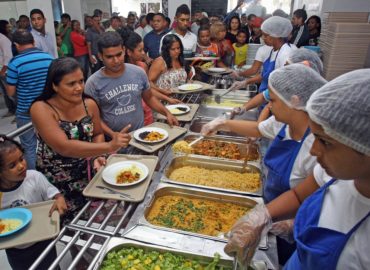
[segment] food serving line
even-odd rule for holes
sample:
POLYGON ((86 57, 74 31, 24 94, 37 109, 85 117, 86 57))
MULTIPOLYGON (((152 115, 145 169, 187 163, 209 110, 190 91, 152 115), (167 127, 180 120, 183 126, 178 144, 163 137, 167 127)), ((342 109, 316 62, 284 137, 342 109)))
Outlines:
MULTIPOLYGON (((221 255, 220 264, 232 270, 233 260, 222 251, 227 240, 224 235, 210 236, 157 226, 148 222, 148 213, 152 207, 154 199, 163 195, 182 195, 190 197, 203 198, 223 202, 235 202, 245 206, 252 207, 257 203, 262 202, 261 189, 254 192, 245 192, 177 183, 169 179, 169 171, 178 164, 185 165, 194 164, 207 167, 211 164, 211 168, 242 170, 259 168, 259 162, 247 162, 193 155, 182 155, 174 154, 172 150, 172 142, 176 139, 183 139, 191 141, 199 137, 201 126, 215 117, 227 116, 231 108, 243 103, 256 92, 253 87, 245 91, 235 91, 223 97, 221 105, 214 104, 214 95, 221 94, 226 90, 216 89, 203 91, 187 91, 193 93, 184 93, 180 91, 176 94, 177 98, 190 105, 192 116, 191 121, 181 122, 181 126, 168 129, 169 137, 165 142, 154 145, 146 145, 132 138, 130 151, 124 155, 112 155, 108 160, 108 164, 113 164, 122 160, 139 161, 146 165, 149 169, 149 174, 146 180, 139 184, 122 189, 116 188, 105 183, 102 179, 102 170, 96 175, 83 192, 85 196, 91 198, 71 223, 65 226, 54 240, 34 263, 30 269, 35 269, 48 253, 59 241, 66 245, 49 269, 55 269, 69 251, 72 255, 72 262, 68 265, 68 269, 98 269, 108 251, 129 246, 139 247, 145 249, 166 251, 205 261, 212 261, 215 252, 221 255)), ((256 262, 255 269, 278 269, 276 242, 276 238, 270 235, 262 240, 254 258, 256 262)), ((240 147, 242 154, 256 153, 254 146, 246 143, 245 139, 238 137, 234 134, 222 133, 213 137, 205 138, 221 142, 232 142, 240 147)), ((256 119, 258 112, 252 111, 242 116, 243 119, 256 119)), ((159 120, 152 126, 166 128, 163 120, 159 120)))

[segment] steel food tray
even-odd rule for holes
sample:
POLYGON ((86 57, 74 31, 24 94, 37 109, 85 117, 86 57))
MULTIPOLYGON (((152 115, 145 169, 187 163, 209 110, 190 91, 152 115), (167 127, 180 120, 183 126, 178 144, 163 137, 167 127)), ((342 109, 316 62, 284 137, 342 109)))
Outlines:
MULTIPOLYGON (((243 158, 248 158, 248 161, 257 161, 261 160, 261 156, 259 152, 258 146, 257 144, 252 142, 248 142, 246 138, 227 137, 217 136, 206 136, 205 135, 204 140, 208 140, 215 141, 219 142, 232 143, 236 144, 241 154, 242 159, 243 158)), ((201 136, 202 135, 196 134, 189 134, 184 136, 182 140, 189 142, 193 141, 201 136)), ((232 159, 223 158, 217 157, 212 157, 212 158, 224 160, 232 160, 232 159)), ((244 162, 242 160, 233 160, 234 161, 244 162)), ((200 156, 204 156, 208 157, 210 156, 204 155, 198 155, 200 156)))
MULTIPOLYGON (((213 120, 213 118, 203 117, 194 118, 189 128, 190 131, 194 133, 201 133, 201 131, 202 127, 208 123, 213 120)), ((238 137, 243 138, 245 137, 238 134, 233 132, 223 131, 217 131, 216 135, 230 137, 238 137)))
POLYGON ((212 186, 208 186, 196 184, 191 184, 170 179, 170 175, 175 169, 187 166, 192 166, 199 167, 207 169, 231 171, 241 172, 258 172, 261 176, 261 171, 257 166, 252 164, 247 164, 244 168, 244 164, 238 162, 215 159, 208 157, 204 157, 193 155, 186 155, 182 156, 178 156, 174 157, 170 163, 166 167, 162 179, 163 182, 172 183, 170 184, 180 185, 198 188, 214 190, 224 192, 228 192, 246 195, 258 196, 262 196, 262 179, 260 175, 260 188, 255 191, 242 191, 234 189, 221 188, 212 186))
MULTIPOLYGON (((112 251, 116 251, 125 248, 131 248, 131 247, 144 249, 142 250, 147 251, 156 251, 160 253, 170 252, 170 253, 183 256, 190 259, 193 259, 206 264, 213 262, 213 257, 208 256, 200 254, 193 252, 183 251, 175 249, 168 247, 158 246, 151 244, 144 243, 123 238, 112 237, 109 241, 101 256, 98 260, 94 268, 95 270, 99 269, 108 253, 112 251)), ((232 269, 233 261, 228 259, 220 258, 219 265, 224 267, 227 269, 232 269)))
MULTIPOLYGON (((231 203, 240 205, 246 207, 252 208, 258 204, 263 202, 261 198, 251 197, 234 194, 230 194, 208 190, 207 191, 200 189, 182 186, 175 185, 164 183, 160 183, 149 201, 145 206, 144 215, 140 218, 139 223, 140 224, 163 230, 175 232, 194 236, 223 242, 227 242, 227 238, 223 236, 212 236, 176 229, 164 227, 152 224, 146 219, 151 210, 156 199, 163 196, 173 195, 182 196, 188 198, 192 198, 208 200, 219 202, 231 203)), ((268 244, 266 239, 262 242, 268 244)))
MULTIPOLYGON (((204 117, 212 118, 212 119, 226 115, 230 115, 231 111, 232 111, 233 107, 222 107, 210 106, 206 104, 201 104, 198 111, 197 116, 204 117)), ((240 115, 235 116, 234 120, 235 119, 244 120, 256 121, 258 117, 258 110, 256 109, 252 109, 240 115)), ((238 106, 241 106, 245 103, 240 101, 238 106)))

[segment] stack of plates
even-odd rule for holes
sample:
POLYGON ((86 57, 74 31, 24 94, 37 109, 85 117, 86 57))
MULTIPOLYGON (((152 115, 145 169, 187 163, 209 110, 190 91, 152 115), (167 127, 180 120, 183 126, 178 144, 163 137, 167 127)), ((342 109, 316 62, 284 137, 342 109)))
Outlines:
POLYGON ((261 46, 264 46, 261 44, 248 44, 248 48, 247 55, 246 65, 252 65, 254 61, 257 51, 261 46))
POLYGON ((356 69, 363 68, 367 57, 368 49, 370 45, 370 24, 367 23, 368 13, 343 13, 327 14, 324 15, 325 22, 323 26, 325 25, 324 29, 320 38, 320 47, 323 54, 324 74, 326 79, 330 80, 340 75, 356 69), (356 22, 347 22, 351 20, 356 22), (366 22, 360 22, 364 20, 366 22))

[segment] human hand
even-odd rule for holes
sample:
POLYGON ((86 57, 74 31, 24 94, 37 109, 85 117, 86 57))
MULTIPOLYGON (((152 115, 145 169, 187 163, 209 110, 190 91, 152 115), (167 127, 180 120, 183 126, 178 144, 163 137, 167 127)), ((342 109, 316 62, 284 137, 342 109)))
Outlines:
POLYGON ((112 140, 109 142, 110 146, 110 152, 116 151, 120 149, 121 148, 125 148, 128 146, 130 139, 131 141, 131 136, 132 135, 128 134, 128 130, 131 128, 131 124, 130 124, 125 127, 119 132, 115 132, 113 135, 112 140))
POLYGON ((222 126, 223 125, 226 123, 226 119, 222 117, 219 117, 211 121, 202 127, 201 132, 202 135, 205 136, 216 133, 222 126))
POLYGON ((168 116, 166 116, 168 124, 172 127, 173 126, 179 126, 179 123, 176 117, 170 113, 168 114, 166 115, 168 116))
POLYGON ((58 211, 60 216, 64 215, 64 214, 67 210, 67 205, 63 195, 59 193, 55 197, 55 201, 50 210, 49 211, 49 217, 51 217, 52 213, 56 210, 58 211))
POLYGON ((290 220, 285 220, 278 222, 273 223, 272 226, 272 227, 269 232, 285 240, 289 243, 294 243, 293 231, 294 225, 294 219, 288 219, 290 220))
POLYGON ((89 55, 89 59, 90 63, 94 65, 97 64, 97 60, 95 56, 93 55, 91 55, 90 57, 89 55))
POLYGON ((234 119, 235 116, 240 115, 241 115, 246 111, 244 107, 235 107, 231 112, 230 119, 234 119))
POLYGON ((245 87, 246 85, 246 81, 237 81, 233 83, 229 89, 236 90, 238 90, 245 87))
POLYGON ((240 78, 240 76, 239 72, 238 72, 235 70, 233 70, 230 74, 230 76, 234 79, 240 78))
POLYGON ((231 235, 226 246, 225 246, 224 250, 228 255, 233 256, 236 254, 238 260, 241 265, 245 267, 249 265, 251 261, 255 251, 260 241, 261 237, 265 235, 271 227, 272 222, 271 217, 265 205, 263 204, 258 204, 244 216, 237 221, 234 225, 231 230, 231 235))
POLYGON ((182 101, 174 98, 170 98, 166 101, 170 104, 178 104, 182 103, 182 101))
POLYGON ((106 158, 102 156, 95 158, 93 162, 93 168, 95 171, 99 171, 101 168, 102 167, 106 165, 106 158))

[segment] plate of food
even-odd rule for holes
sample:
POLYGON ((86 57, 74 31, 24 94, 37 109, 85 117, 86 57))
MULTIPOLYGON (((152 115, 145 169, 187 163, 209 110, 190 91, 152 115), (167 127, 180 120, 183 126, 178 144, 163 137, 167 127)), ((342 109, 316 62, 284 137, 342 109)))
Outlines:
POLYGON ((203 86, 201 84, 193 83, 187 83, 189 84, 184 84, 178 87, 179 90, 186 91, 193 91, 201 89, 203 86))
POLYGON ((133 135, 136 140, 145 143, 156 143, 161 142, 167 139, 168 137, 168 132, 165 130, 161 128, 153 127, 145 127, 147 128, 142 128, 135 131, 133 135))
POLYGON ((8 208, 10 209, 1 210, 0 213, 0 237, 2 237, 13 234, 17 232, 22 229, 28 225, 32 218, 32 213, 29 209, 23 208, 8 208))
POLYGON ((103 170, 102 175, 103 180, 110 185, 122 187, 123 186, 130 186, 135 185, 145 180, 149 173, 148 167, 142 163, 134 161, 121 161, 123 162, 118 162, 110 165, 103 170))
POLYGON ((170 112, 171 114, 176 115, 182 115, 187 114, 191 110, 189 106, 184 104, 176 104, 174 105, 167 105, 166 107, 170 112))
POLYGON ((223 73, 227 71, 226 68, 212 67, 213 68, 209 68, 208 71, 214 73, 223 73))

